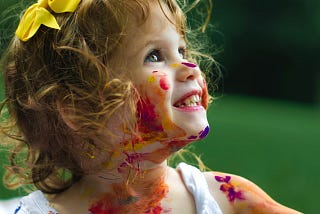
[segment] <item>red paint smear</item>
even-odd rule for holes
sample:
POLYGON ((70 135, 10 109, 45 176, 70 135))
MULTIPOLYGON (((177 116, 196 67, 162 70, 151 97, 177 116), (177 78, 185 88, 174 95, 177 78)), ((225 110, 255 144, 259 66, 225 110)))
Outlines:
POLYGON ((152 214, 161 214, 161 213, 163 210, 163 208, 159 206, 156 206, 156 207, 152 209, 152 214))
POLYGON ((115 197, 111 194, 107 194, 97 202, 91 206, 88 210, 92 214, 105 214, 109 213, 111 214, 115 213, 119 213, 123 212, 123 208, 122 210, 121 207, 117 206, 112 206, 115 201, 115 197))
POLYGON ((160 87, 164 90, 168 90, 169 89, 169 85, 166 78, 164 77, 163 76, 160 80, 160 87))
POLYGON ((143 99, 145 100, 140 99, 137 104, 137 113, 141 121, 149 121, 156 120, 157 116, 155 110, 155 106, 148 100, 150 99, 143 99))
POLYGON ((147 133, 153 130, 154 131, 163 131, 162 125, 161 125, 157 119, 158 119, 158 116, 156 112, 155 111, 155 106, 152 104, 151 103, 148 98, 144 99, 140 99, 137 104, 137 111, 138 123, 138 127, 139 131, 143 133, 147 133))

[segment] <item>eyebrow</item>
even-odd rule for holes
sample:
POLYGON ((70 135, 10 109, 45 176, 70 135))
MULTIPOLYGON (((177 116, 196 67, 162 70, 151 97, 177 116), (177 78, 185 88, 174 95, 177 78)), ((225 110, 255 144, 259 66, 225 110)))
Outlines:
MULTIPOLYGON (((152 44, 156 44, 167 43, 166 41, 168 40, 164 39, 161 39, 161 38, 159 39, 153 39, 146 42, 136 53, 136 54, 140 52, 152 44)), ((184 38, 182 37, 180 37, 178 42, 180 47, 180 45, 186 45, 186 42, 184 38)))

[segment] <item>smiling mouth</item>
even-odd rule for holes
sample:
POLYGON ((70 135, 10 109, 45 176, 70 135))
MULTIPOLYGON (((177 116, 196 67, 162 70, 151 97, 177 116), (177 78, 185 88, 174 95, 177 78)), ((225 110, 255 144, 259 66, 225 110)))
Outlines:
POLYGON ((190 107, 194 107, 201 106, 201 96, 198 94, 194 94, 192 95, 187 97, 179 101, 174 104, 174 107, 181 108, 190 107))

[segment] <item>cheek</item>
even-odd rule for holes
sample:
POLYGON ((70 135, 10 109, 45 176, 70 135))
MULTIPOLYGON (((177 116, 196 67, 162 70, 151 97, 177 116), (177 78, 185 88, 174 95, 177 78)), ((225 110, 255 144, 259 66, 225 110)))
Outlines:
POLYGON ((205 80, 203 79, 202 94, 202 103, 201 103, 204 108, 207 109, 208 109, 208 105, 210 100, 210 94, 209 96, 207 85, 205 80))
POLYGON ((142 96, 148 98, 152 104, 156 105, 158 107, 160 106, 157 104, 163 104, 164 100, 168 98, 168 94, 171 87, 170 81, 168 75, 164 73, 156 71, 153 71, 152 74, 146 77, 146 81, 142 84, 141 84, 140 88, 142 92, 142 96))
POLYGON ((166 110, 163 106, 167 97, 168 90, 170 89, 170 85, 168 79, 166 75, 157 71, 153 71, 151 75, 147 76, 146 81, 138 87, 139 91, 140 91, 142 96, 140 100, 138 101, 137 106, 137 114, 139 121, 140 131, 145 132, 147 129, 155 131, 163 131, 162 122, 161 124, 159 112, 161 112, 162 115, 165 114, 166 110))
POLYGON ((147 99, 141 100, 139 100, 137 104, 137 113, 139 117, 143 121, 153 121, 157 119, 157 115, 155 111, 155 107, 154 105, 150 103, 149 99, 145 98, 147 99))
POLYGON ((170 85, 167 74, 162 73, 158 71, 153 71, 151 75, 147 77, 147 83, 150 83, 148 84, 151 88, 153 87, 157 88, 158 87, 165 91, 169 90, 170 86, 170 85), (153 85, 150 85, 151 84, 153 85))
POLYGON ((164 91, 165 89, 165 91, 169 89, 170 87, 167 77, 162 77, 160 80, 160 86, 164 91))

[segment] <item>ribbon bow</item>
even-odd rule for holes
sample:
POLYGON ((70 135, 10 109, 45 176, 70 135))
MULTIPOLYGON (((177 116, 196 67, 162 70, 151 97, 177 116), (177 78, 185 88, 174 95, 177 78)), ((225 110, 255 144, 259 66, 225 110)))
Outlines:
POLYGON ((50 28, 61 29, 57 22, 55 17, 47 10, 49 8, 56 13, 74 12, 81 0, 38 0, 38 2, 30 6, 26 11, 22 17, 15 33, 18 38, 24 42, 30 39, 35 34, 42 24, 50 28))

